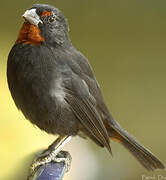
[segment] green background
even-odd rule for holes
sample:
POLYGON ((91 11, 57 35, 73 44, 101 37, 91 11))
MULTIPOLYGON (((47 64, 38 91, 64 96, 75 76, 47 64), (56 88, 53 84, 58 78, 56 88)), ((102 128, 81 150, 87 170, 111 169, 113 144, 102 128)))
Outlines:
MULTIPOLYGON (((42 148, 45 148, 56 138, 41 131, 30 124, 16 108, 8 90, 6 79, 6 64, 8 54, 17 37, 17 35, 23 21, 21 16, 25 10, 35 3, 48 3, 60 8, 68 19, 70 26, 70 36, 73 44, 89 59, 101 88, 107 104, 114 117, 126 129, 138 139, 156 155, 166 163, 166 136, 165 132, 166 126, 166 0, 160 0, 80 0, 56 0, 44 1, 2 0, 0 7, 0 112, 0 163, 0 179, 5 180, 25 180, 28 166, 32 159, 32 154, 42 148)), ((65 180, 125 180, 141 180, 150 177, 158 178, 158 176, 166 179, 166 172, 162 171, 158 171, 154 173, 150 173, 143 169, 137 161, 122 147, 115 143, 111 143, 113 151, 113 157, 104 149, 98 147, 90 141, 86 141, 79 138, 75 138, 64 148, 70 151, 73 158, 71 171, 66 175, 65 180)))

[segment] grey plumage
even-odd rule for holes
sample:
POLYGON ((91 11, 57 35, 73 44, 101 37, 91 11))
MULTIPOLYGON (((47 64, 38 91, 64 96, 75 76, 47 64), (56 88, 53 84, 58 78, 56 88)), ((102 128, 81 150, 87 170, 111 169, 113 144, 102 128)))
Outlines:
POLYGON ((9 88, 16 105, 30 121, 41 129, 49 133, 62 135, 75 136, 81 131, 89 137, 96 143, 102 147, 106 147, 111 153, 110 138, 117 140, 133 154, 146 169, 153 170, 158 168, 163 169, 164 165, 153 155, 125 131, 122 128, 113 118, 104 102, 104 100, 98 84, 87 59, 71 44, 68 33, 68 26, 67 21, 60 11, 58 9, 48 5, 38 5, 33 6, 43 22, 44 23, 38 25, 40 32, 39 36, 43 36, 44 40, 40 45, 29 44, 29 40, 21 42, 20 41, 15 44, 10 52, 8 59, 8 65, 7 72, 9 88), (43 11, 49 11, 59 18, 53 23, 48 22, 49 17, 41 16, 43 11))

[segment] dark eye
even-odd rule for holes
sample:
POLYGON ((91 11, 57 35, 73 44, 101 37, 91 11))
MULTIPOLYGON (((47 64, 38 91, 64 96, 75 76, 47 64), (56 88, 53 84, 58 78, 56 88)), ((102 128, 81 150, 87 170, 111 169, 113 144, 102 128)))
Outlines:
POLYGON ((50 16, 52 17, 49 17, 48 21, 51 23, 55 21, 56 19, 56 17, 54 16, 50 16))

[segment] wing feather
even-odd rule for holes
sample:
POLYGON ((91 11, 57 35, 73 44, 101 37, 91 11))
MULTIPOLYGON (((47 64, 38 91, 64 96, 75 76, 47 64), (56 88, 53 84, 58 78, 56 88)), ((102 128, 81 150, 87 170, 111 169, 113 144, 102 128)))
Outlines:
POLYGON ((93 139, 95 139, 101 144, 104 146, 112 153, 110 145, 110 142, 109 137, 107 131, 99 114, 96 108, 93 97, 87 89, 88 87, 83 80, 79 79, 77 86, 75 86, 77 80, 75 78, 71 80, 75 81, 74 82, 72 88, 72 89, 65 88, 65 92, 66 94, 65 99, 68 104, 69 104, 71 109, 80 122, 89 134, 90 133, 92 137, 93 135, 93 139), (84 92, 82 97, 80 94, 80 92, 84 92))

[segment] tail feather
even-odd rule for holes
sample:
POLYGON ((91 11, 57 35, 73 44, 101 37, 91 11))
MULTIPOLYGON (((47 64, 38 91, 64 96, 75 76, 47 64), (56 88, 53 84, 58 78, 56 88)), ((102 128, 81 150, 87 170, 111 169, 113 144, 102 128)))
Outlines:
POLYGON ((122 145, 133 154, 136 159, 144 166, 147 170, 152 171, 156 169, 164 169, 164 166, 159 159, 158 159, 151 153, 146 149, 144 147, 141 148, 134 144, 130 142, 126 141, 126 139, 123 139, 122 141, 122 145), (142 150, 143 148, 145 149, 143 150, 142 150))
POLYGON ((147 170, 152 171, 156 169, 164 169, 165 167, 161 161, 156 157, 147 149, 140 144, 135 138, 130 135, 127 131, 123 130, 121 126, 118 123, 114 125, 116 126, 111 126, 111 128, 113 128, 111 133, 110 134, 111 138, 119 142, 139 161, 147 170))

